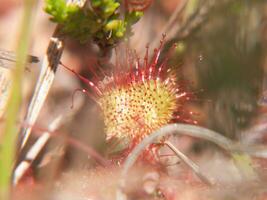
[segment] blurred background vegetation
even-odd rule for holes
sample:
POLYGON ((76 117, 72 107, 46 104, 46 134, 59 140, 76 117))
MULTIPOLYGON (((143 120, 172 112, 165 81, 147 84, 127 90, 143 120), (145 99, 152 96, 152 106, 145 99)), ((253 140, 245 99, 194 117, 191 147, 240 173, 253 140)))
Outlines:
MULTIPOLYGON (((266 101, 265 97, 266 83, 266 35, 267 3, 263 0, 224 0, 220 1, 204 0, 154 0, 147 9, 130 3, 131 12, 125 13, 119 6, 117 1, 101 1, 93 0, 93 6, 97 7, 98 17, 80 24, 69 24, 65 27, 63 32, 69 34, 65 41, 65 49, 61 60, 80 74, 93 81, 97 80, 95 74, 108 71, 114 66, 115 54, 113 47, 117 46, 120 52, 120 43, 125 42, 142 57, 146 49, 145 45, 150 44, 150 50, 158 46, 164 32, 166 33, 166 45, 161 55, 161 60, 165 57, 169 49, 176 42, 179 48, 171 58, 170 65, 174 68, 178 67, 179 77, 187 82, 196 97, 186 106, 197 114, 192 117, 197 120, 200 125, 216 131, 236 141, 266 144, 267 140, 266 131, 266 101), (167 26, 179 5, 181 10, 171 26, 167 26), (112 3, 113 10, 103 10, 99 3, 112 3), (91 32, 85 38, 84 34, 87 31, 91 32), (68 33, 74 30, 74 34, 68 33)), ((48 128, 58 115, 67 116, 56 130, 64 136, 60 138, 53 138, 43 150, 34 162, 29 173, 34 175, 38 181, 46 181, 53 185, 54 178, 69 170, 82 170, 94 169, 96 165, 95 161, 84 151, 66 142, 66 138, 70 137, 87 145, 104 154, 107 146, 103 129, 103 122, 97 112, 93 101, 81 95, 75 95, 74 102, 75 109, 71 109, 73 92, 80 87, 90 90, 84 83, 63 69, 59 67, 54 83, 38 119, 36 127, 48 128), (51 175, 52 168, 56 173, 51 175)), ((18 0, 0 0, 0 49, 15 50, 18 43, 18 36, 20 24, 19 19, 24 8, 24 1, 18 0)), ((43 2, 39 2, 36 10, 29 48, 29 53, 43 58, 55 25, 48 19, 52 17, 43 11, 53 15, 53 8, 45 6, 43 2)), ((22 122, 26 112, 35 84, 40 69, 38 65, 32 65, 23 74, 24 78, 21 91, 23 99, 19 112, 14 120, 18 122, 22 122)), ((199 163, 216 171, 210 160, 218 160, 218 156, 210 146, 203 152, 198 149, 192 154, 192 148, 197 142, 191 138, 183 138, 178 141, 173 139, 177 146, 195 158, 199 163)), ((76 15, 71 14, 78 8, 73 8, 59 16, 54 16, 53 21, 63 26, 64 18, 79 19, 83 18, 83 11, 76 15)), ((25 151, 18 155, 18 162, 23 160, 28 150, 37 139, 40 131, 35 128, 25 151)), ((0 136, 2 140, 6 115, 1 112, 0 136)), ((223 155, 219 155, 221 165, 230 166, 223 155)), ((123 141, 120 148, 126 147, 128 141, 123 141)), ((219 195, 213 193, 216 199, 225 199, 219 195)), ((77 177, 71 175, 68 180, 82 176, 79 172, 77 177)), ((2 76, 8 72, 0 67, 2 76)), ((8 147, 15 151, 16 143, 8 147)), ((226 173, 229 177, 237 171, 226 173)), ((17 126, 26 126, 22 123, 16 123, 17 126)), ((62 5, 53 4, 63 10, 62 5)), ((219 172, 212 174, 220 178, 219 172)), ((2 99, 4 93, 2 89, 0 95, 2 99)), ((237 199, 248 198, 241 195, 237 199)), ((128 1, 120 1, 123 5, 128 1)), ((61 182, 64 188, 69 188, 61 182)), ((231 193, 231 197, 236 196, 231 193)))

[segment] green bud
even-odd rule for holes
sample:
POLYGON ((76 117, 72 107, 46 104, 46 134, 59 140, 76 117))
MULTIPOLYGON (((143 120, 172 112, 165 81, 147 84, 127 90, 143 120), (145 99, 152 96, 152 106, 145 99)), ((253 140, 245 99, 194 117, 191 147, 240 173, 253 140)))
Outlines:
POLYGON ((116 10, 120 5, 118 2, 111 2, 113 3, 109 3, 106 5, 105 6, 103 10, 103 16, 106 18, 110 17, 116 10))
POLYGON ((139 11, 134 11, 130 13, 127 13, 126 15, 126 19, 125 19, 128 25, 130 25, 130 26, 134 24, 139 21, 139 20, 144 14, 143 12, 139 11))
POLYGON ((112 20, 108 22, 105 26, 105 30, 108 31, 113 30, 117 28, 118 28, 118 27, 120 24, 121 20, 112 20))

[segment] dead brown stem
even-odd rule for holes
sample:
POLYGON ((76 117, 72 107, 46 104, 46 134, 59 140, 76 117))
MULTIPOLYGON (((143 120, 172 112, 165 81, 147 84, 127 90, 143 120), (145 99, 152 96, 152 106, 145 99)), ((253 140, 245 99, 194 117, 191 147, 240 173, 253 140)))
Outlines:
MULTIPOLYGON (((35 123, 41 109, 50 89, 55 76, 60 59, 63 52, 64 46, 64 38, 60 32, 60 26, 57 26, 56 30, 51 38, 43 61, 42 66, 41 72, 32 98, 26 114, 25 121, 29 124, 33 124, 35 123)), ((21 128, 23 129, 20 132, 21 142, 20 149, 24 149, 23 148, 27 142, 29 137, 31 133, 32 127, 21 128)))
POLYGON ((214 183, 207 177, 201 171, 198 165, 196 164, 184 154, 180 151, 169 141, 165 141, 164 144, 170 148, 176 155, 179 158, 197 175, 200 179, 202 181, 206 184, 210 186, 214 185, 214 183))

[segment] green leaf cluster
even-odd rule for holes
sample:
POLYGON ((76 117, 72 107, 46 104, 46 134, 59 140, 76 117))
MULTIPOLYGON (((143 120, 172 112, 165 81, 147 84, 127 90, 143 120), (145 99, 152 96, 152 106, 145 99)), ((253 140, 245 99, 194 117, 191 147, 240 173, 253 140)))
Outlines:
POLYGON ((120 40, 125 37, 126 32, 131 32, 131 26, 139 20, 144 13, 138 11, 126 12, 123 18, 119 15, 120 2, 117 0, 91 0, 89 6, 79 7, 79 5, 72 3, 67 4, 65 0, 45 0, 45 11, 51 15, 51 20, 61 25, 63 33, 70 35, 75 38, 79 40, 83 43, 88 41, 88 40, 92 39, 102 46, 107 46, 116 44, 120 40))

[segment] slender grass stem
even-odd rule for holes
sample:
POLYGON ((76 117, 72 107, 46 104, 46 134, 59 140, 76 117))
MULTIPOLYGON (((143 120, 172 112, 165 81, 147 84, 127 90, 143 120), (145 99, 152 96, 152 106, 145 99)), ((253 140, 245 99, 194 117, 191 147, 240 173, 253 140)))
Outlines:
POLYGON ((35 7, 37 2, 34 0, 24 0, 24 11, 21 24, 20 33, 18 40, 17 49, 17 60, 15 68, 12 72, 12 83, 9 101, 7 105, 6 120, 5 124, 3 137, 1 142, 0 159, 0 195, 6 193, 10 183, 11 172, 14 159, 15 147, 18 130, 17 123, 16 124, 22 97, 21 94, 21 85, 27 59, 27 54, 30 41, 31 29, 32 22, 34 18, 35 7))
MULTIPOLYGON (((179 135, 186 135, 198 138, 207 140, 217 145, 228 152, 232 154, 238 152, 247 154, 252 155, 256 155, 261 149, 261 147, 248 146, 233 142, 233 141, 225 137, 214 131, 201 127, 194 125, 182 124, 176 123, 178 124, 170 124, 163 127, 153 133, 147 137, 140 143, 136 146, 126 160, 123 166, 122 171, 121 177, 120 184, 117 191, 117 200, 125 200, 126 198, 125 194, 122 191, 122 189, 125 185, 126 178, 128 173, 130 169, 134 164, 141 152, 150 144, 161 138, 172 134, 179 135)), ((266 152, 266 147, 265 150, 266 152)))

